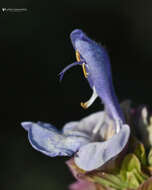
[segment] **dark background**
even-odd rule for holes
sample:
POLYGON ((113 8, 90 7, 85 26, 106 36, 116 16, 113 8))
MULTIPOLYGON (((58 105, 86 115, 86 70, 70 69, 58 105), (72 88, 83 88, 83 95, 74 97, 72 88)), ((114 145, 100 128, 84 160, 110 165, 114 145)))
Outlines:
POLYGON ((58 74, 63 68, 75 60, 74 51, 70 42, 69 35, 72 30, 76 28, 81 28, 92 38, 106 46, 110 55, 115 88, 120 101, 130 98, 135 105, 142 104, 146 104, 152 107, 152 77, 151 73, 152 55, 152 1, 148 1, 136 0, 132 1, 112 0, 65 0, 57 1, 45 0, 41 1, 21 0, 15 1, 0 1, 1 8, 27 8, 28 12, 17 13, 0 11, 0 116, 1 122, 0 129, 0 190, 43 190, 49 190, 67 189, 67 187, 74 179, 65 164, 66 158, 50 158, 34 150, 30 145, 27 139, 27 134, 20 125, 20 121, 36 121, 38 120, 52 123, 60 129, 64 123, 73 120, 78 120, 88 114, 104 108, 98 99, 92 107, 87 110, 83 110, 80 106, 80 102, 86 100, 91 95, 91 91, 82 73, 82 69, 79 67, 74 68, 67 72, 63 80, 62 84, 59 83, 58 74))

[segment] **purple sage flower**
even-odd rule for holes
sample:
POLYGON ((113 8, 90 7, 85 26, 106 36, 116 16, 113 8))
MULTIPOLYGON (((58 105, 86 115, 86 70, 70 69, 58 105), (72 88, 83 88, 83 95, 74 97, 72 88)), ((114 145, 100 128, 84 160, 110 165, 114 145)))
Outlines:
POLYGON ((110 61, 107 52, 103 47, 92 40, 88 37, 80 30, 76 29, 70 35, 73 46, 76 52, 76 57, 77 61, 70 65, 65 68, 60 74, 60 79, 62 79, 64 74, 67 70, 73 66, 80 65, 82 66, 85 76, 89 83, 89 84, 93 91, 91 98, 85 103, 81 103, 82 107, 87 108, 94 102, 98 96, 103 102, 106 110, 94 113, 89 116, 78 121, 70 122, 66 124, 63 127, 62 131, 58 131, 55 127, 50 124, 41 122, 33 123, 35 122, 21 122, 24 129, 28 131, 28 137, 31 144, 35 149, 51 157, 58 156, 72 156, 74 153, 74 160, 77 166, 82 169, 86 171, 90 171, 98 168, 117 155, 123 150, 127 143, 130 135, 130 131, 129 126, 125 124, 125 121, 116 96, 113 88, 111 72, 110 65, 110 61))

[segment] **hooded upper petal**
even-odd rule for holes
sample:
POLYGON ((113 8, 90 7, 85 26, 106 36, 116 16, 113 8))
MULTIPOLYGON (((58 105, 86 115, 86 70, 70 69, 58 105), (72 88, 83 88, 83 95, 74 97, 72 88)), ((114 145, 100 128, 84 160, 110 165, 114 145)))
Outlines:
POLYGON ((94 86, 98 95, 102 100, 105 106, 105 108, 108 114, 115 120, 122 121, 122 123, 124 122, 124 118, 121 110, 116 96, 115 93, 112 81, 112 78, 110 64, 110 60, 107 52, 106 49, 94 41, 89 38, 82 30, 76 29, 70 34, 70 36, 73 46, 80 54, 84 61, 87 66, 88 79, 88 83, 90 80, 92 84, 89 86, 94 86))
POLYGON ((106 141, 102 142, 98 142, 88 143, 88 144, 81 147, 75 156, 74 159, 75 162, 78 167, 86 171, 90 171, 96 169, 100 167, 108 161, 117 155, 123 150, 127 143, 130 135, 130 129, 128 125, 122 125, 124 126, 120 129, 119 133, 115 134, 113 137, 106 141))

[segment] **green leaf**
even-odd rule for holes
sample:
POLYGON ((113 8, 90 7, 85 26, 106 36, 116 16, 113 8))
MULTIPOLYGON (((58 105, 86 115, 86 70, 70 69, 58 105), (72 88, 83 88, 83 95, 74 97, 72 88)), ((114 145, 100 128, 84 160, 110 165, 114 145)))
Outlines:
POLYGON ((91 175, 88 174, 88 175, 93 183, 97 183, 107 188, 109 187, 114 189, 117 190, 123 190, 131 187, 132 189, 132 187, 136 188, 137 187, 140 185, 138 183, 138 186, 136 185, 130 185, 130 180, 129 182, 127 181, 122 180, 120 175, 119 173, 114 175, 112 174, 107 173, 103 172, 96 172, 98 173, 94 173, 91 175))
POLYGON ((94 178, 94 182, 102 185, 106 187, 111 187, 117 190, 121 190, 119 186, 103 178, 96 176, 94 178))
POLYGON ((139 160, 135 154, 128 154, 124 159, 122 163, 122 165, 120 171, 120 175, 123 181, 127 182, 129 184, 129 188, 135 188, 139 187, 140 184, 144 182, 144 181, 148 179, 148 178, 141 170, 141 165, 139 160))
POLYGON ((135 154, 128 154, 124 159, 122 163, 121 169, 122 175, 124 173, 133 171, 133 169, 135 169, 140 172, 141 171, 141 167, 139 159, 137 158, 135 154))
POLYGON ((127 183, 123 181, 122 180, 120 176, 118 175, 114 175, 105 173, 103 177, 105 179, 112 182, 114 184, 118 185, 120 189, 124 189, 128 187, 128 183, 127 183))
POLYGON ((100 184, 106 187, 114 188, 116 190, 123 190, 127 188, 128 186, 127 184, 122 181, 121 180, 120 178, 111 174, 104 174, 104 176, 100 177, 102 176, 94 176, 93 178, 93 182, 100 184))
POLYGON ((126 173, 127 177, 127 180, 125 181, 127 181, 129 185, 128 184, 128 188, 135 188, 139 187, 140 184, 135 174, 137 172, 128 172, 126 173))

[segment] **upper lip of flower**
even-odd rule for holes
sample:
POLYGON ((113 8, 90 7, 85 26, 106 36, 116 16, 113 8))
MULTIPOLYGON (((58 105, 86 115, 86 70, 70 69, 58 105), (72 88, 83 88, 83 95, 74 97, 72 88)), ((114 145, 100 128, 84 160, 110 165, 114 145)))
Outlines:
POLYGON ((70 38, 74 49, 76 50, 77 49, 76 46, 76 42, 79 38, 79 40, 88 41, 88 42, 92 40, 91 39, 87 37, 87 35, 80 29, 76 29, 72 31, 70 35, 70 38))
POLYGON ((90 100, 85 103, 81 103, 82 107, 87 108, 94 102, 97 97, 101 98, 102 101, 105 107, 106 112, 108 113, 110 117, 114 119, 116 122, 116 129, 117 133, 119 131, 121 127, 121 123, 124 123, 124 117, 119 105, 118 100, 115 94, 114 88, 112 82, 110 63, 109 57, 106 50, 103 47, 92 40, 81 30, 79 29, 75 29, 70 35, 71 41, 74 48, 76 52, 76 56, 77 62, 74 63, 68 66, 60 73, 61 79, 66 71, 68 69, 76 65, 82 65, 85 77, 86 77, 93 91, 93 94, 90 100))
POLYGON ((124 124, 124 119, 116 97, 112 83, 111 73, 108 56, 105 50, 95 42, 86 36, 82 31, 77 29, 71 33, 71 40, 74 47, 76 51, 77 62, 74 63, 65 68, 60 74, 62 78, 66 70, 76 65, 82 65, 83 67, 84 74, 87 78, 90 85, 93 90, 93 94, 89 101, 81 105, 84 107, 89 107, 98 96, 102 99, 105 106, 105 111, 93 114, 83 119, 78 122, 71 122, 66 124, 63 128, 62 132, 58 131, 55 127, 50 124, 46 123, 39 122, 35 123, 31 122, 22 122, 22 126, 28 131, 28 137, 31 144, 35 149, 51 157, 56 156, 70 156, 74 153, 77 152, 74 160, 78 167, 88 171, 96 169, 115 156, 121 152, 127 143, 129 138, 130 132, 129 126, 124 124), (104 138, 105 142, 96 142, 99 141, 103 141, 104 138), (111 138, 109 140, 109 133, 111 138), (113 132, 111 135, 111 130, 113 132))

